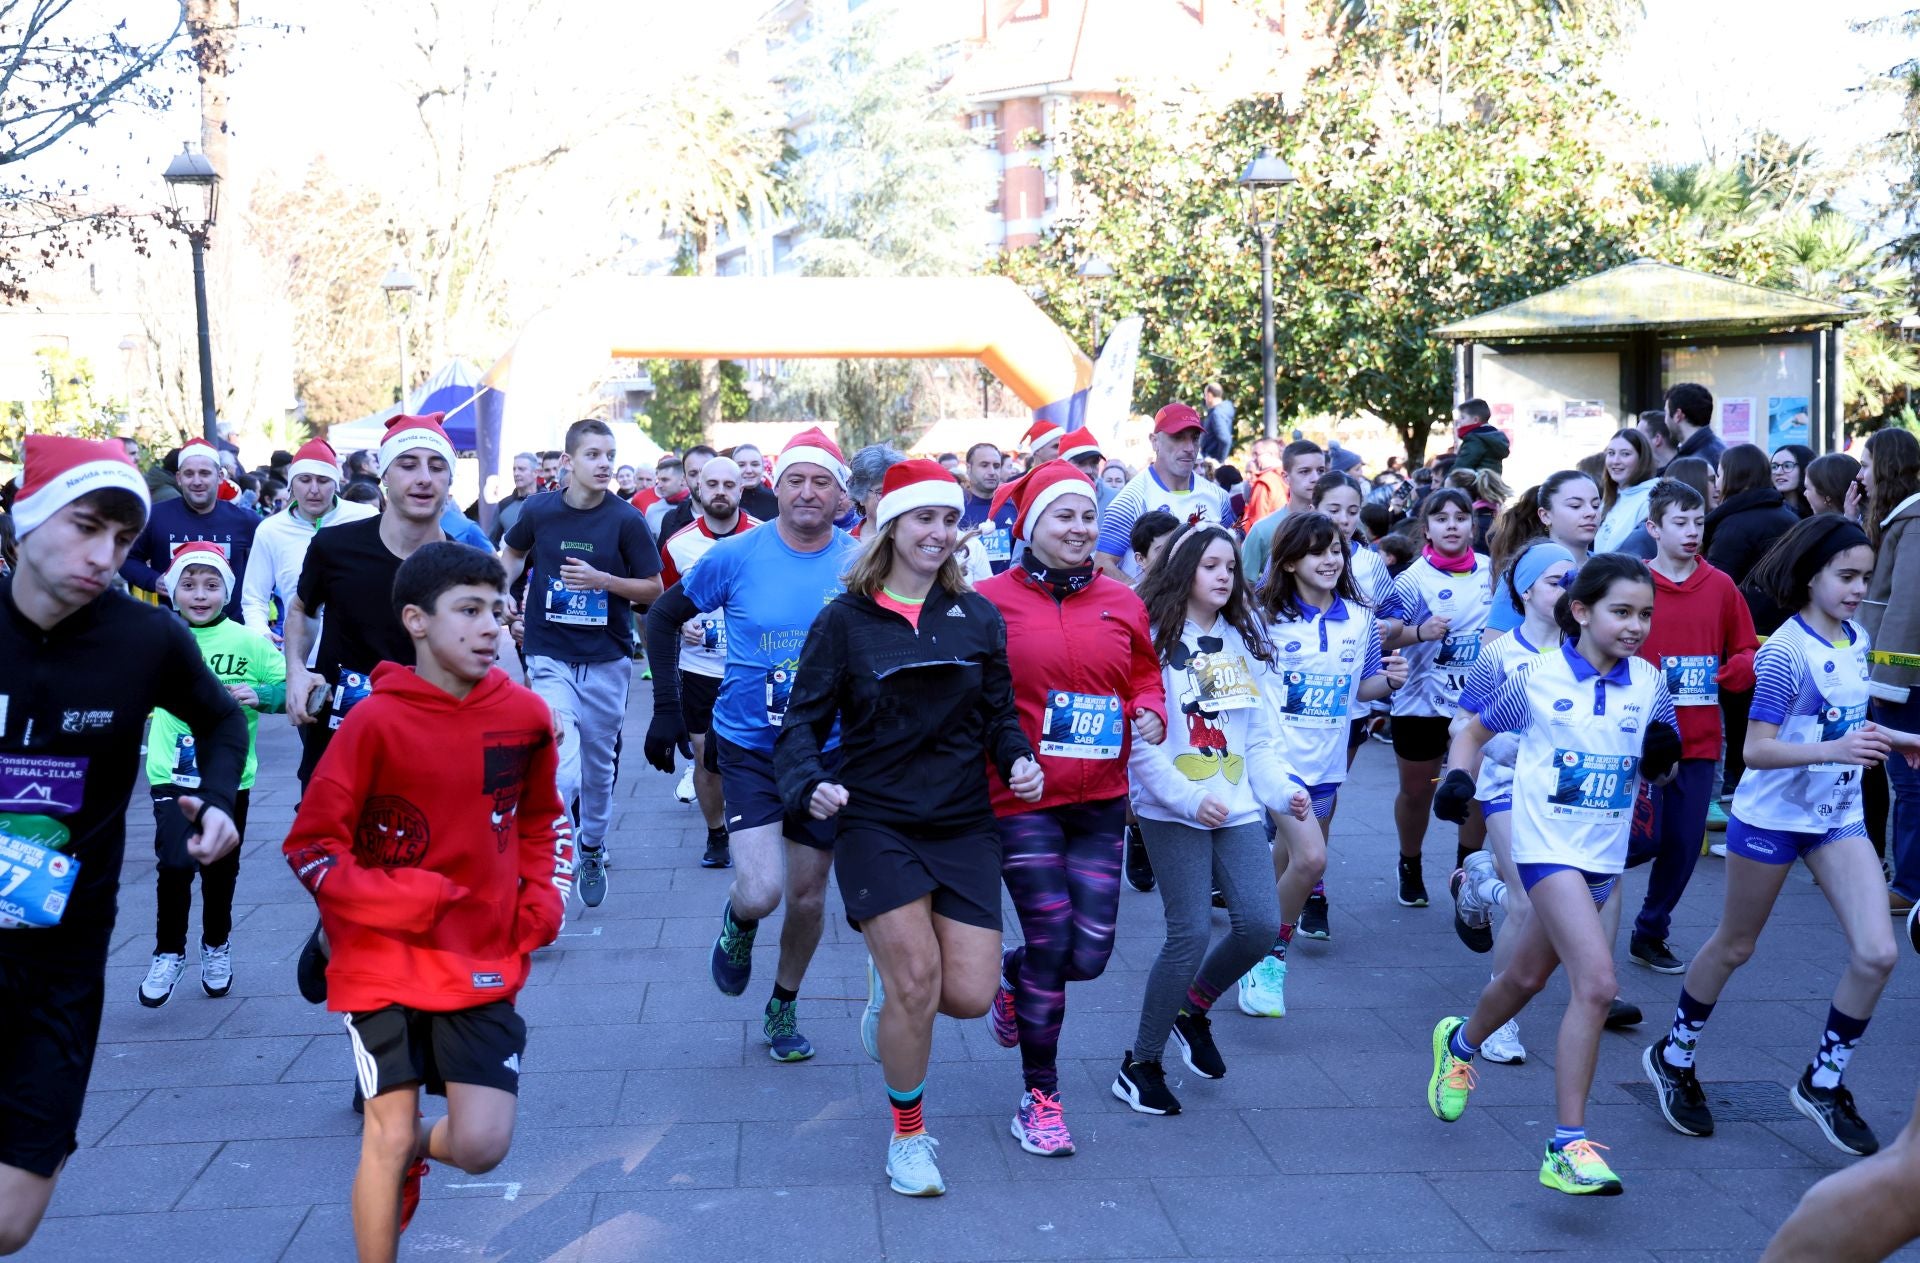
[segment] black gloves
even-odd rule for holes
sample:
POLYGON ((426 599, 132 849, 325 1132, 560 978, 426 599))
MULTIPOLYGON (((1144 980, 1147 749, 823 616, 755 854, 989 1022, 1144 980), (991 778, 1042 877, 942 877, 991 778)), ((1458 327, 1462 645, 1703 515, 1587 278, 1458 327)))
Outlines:
POLYGON ((644 743, 644 752, 648 763, 670 776, 675 770, 673 752, 676 747, 683 757, 692 758, 691 739, 682 713, 676 709, 656 711, 651 720, 644 743))
POLYGON ((1644 778, 1651 781, 1658 781, 1674 769, 1682 755, 1682 741, 1673 727, 1661 722, 1649 723, 1643 743, 1641 772, 1644 778))
POLYGON ((1449 771, 1439 785, 1434 796, 1433 813, 1439 820, 1461 825, 1468 818, 1474 798, 1475 780, 1462 769, 1456 768, 1449 771))

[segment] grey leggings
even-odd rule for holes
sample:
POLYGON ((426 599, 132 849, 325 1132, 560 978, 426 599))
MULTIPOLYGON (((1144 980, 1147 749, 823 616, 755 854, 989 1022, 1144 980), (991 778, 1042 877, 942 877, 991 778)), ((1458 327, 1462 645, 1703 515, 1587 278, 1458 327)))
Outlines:
POLYGON ((1149 974, 1133 1056, 1142 1061, 1160 1060, 1172 1022, 1194 988, 1210 1003, 1269 953, 1278 936, 1279 916, 1271 849, 1259 820, 1212 830, 1142 818, 1138 820, 1164 904, 1167 938, 1149 974), (1211 890, 1216 881, 1227 899, 1230 934, 1207 949, 1211 935, 1211 890))

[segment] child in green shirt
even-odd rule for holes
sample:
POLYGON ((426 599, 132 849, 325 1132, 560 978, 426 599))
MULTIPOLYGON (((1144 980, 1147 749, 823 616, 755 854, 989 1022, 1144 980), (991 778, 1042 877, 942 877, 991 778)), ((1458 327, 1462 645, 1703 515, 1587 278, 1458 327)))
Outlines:
MULTIPOLYGON (((227 996, 232 984, 230 933, 241 846, 209 865, 198 864, 188 853, 189 824, 174 802, 182 792, 193 792, 201 783, 193 734, 185 723, 164 709, 154 710, 147 745, 147 769, 156 821, 157 915, 156 942, 150 971, 138 990, 141 1004, 149 1008, 165 1005, 185 968, 185 947, 194 874, 200 874, 203 911, 200 981, 208 997, 227 996)), ((248 751, 232 817, 243 838, 249 797, 256 770, 255 742, 259 712, 285 710, 285 664, 281 654, 262 636, 227 617, 224 610, 235 585, 232 572, 218 545, 196 541, 177 547, 167 578, 172 605, 191 628, 209 667, 243 708, 248 728, 248 751)))

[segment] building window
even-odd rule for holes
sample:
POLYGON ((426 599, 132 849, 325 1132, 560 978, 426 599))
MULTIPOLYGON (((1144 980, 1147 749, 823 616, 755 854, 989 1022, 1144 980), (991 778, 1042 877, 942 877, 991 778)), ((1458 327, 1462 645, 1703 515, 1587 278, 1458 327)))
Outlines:
POLYGON ((1006 21, 1017 22, 1043 19, 1047 17, 1049 0, 1017 0, 1008 11, 1006 21))

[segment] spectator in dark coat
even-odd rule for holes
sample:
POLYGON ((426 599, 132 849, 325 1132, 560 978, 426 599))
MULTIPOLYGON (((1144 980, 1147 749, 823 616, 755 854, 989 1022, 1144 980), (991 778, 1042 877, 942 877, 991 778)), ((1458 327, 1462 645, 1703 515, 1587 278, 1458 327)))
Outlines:
POLYGON ((1203 400, 1206 407, 1200 446, 1201 455, 1217 462, 1224 462, 1233 450, 1235 439, 1234 429, 1235 411, 1233 404, 1225 399, 1223 387, 1217 382, 1208 382, 1203 389, 1203 400))
POLYGON ((1781 536, 1799 522, 1799 517, 1773 485, 1768 456, 1762 449, 1750 444, 1738 444, 1726 449, 1720 460, 1721 504, 1707 516, 1702 549, 1709 563, 1728 574, 1737 584, 1744 582, 1750 570, 1781 536))

